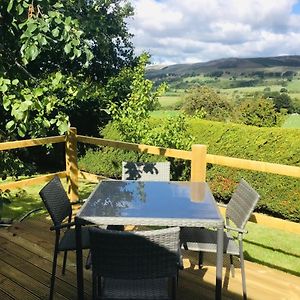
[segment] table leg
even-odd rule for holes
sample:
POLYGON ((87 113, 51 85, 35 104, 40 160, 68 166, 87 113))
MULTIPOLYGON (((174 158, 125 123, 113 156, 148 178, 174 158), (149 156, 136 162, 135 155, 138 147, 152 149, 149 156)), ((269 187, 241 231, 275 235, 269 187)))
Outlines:
POLYGON ((217 253, 216 272, 216 282, 215 299, 218 300, 222 298, 222 278, 223 258, 223 248, 224 238, 223 236, 224 232, 223 228, 218 228, 217 231, 217 253))
POLYGON ((77 277, 77 296, 78 300, 83 300, 84 298, 84 292, 83 273, 83 265, 82 252, 81 233, 81 224, 75 219, 76 223, 75 227, 76 233, 76 257, 77 277))

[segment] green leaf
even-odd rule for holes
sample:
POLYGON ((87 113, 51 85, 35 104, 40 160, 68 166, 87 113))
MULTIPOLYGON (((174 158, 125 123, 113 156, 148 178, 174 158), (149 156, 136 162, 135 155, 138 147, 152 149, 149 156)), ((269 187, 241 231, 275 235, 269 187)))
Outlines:
POLYGON ((18 125, 18 133, 20 137, 24 137, 27 130, 25 125, 21 123, 21 124, 18 125))
POLYGON ((43 88, 37 88, 33 90, 33 93, 35 97, 38 97, 43 95, 43 88))
POLYGON ((30 33, 32 33, 37 29, 37 25, 36 24, 32 22, 28 22, 27 29, 30 33))
POLYGON ((69 16, 65 19, 65 23, 66 25, 70 25, 72 20, 70 16, 69 16))
POLYGON ((22 14, 24 11, 24 9, 22 5, 18 4, 17 6, 17 10, 19 15, 23 15, 22 14))
POLYGON ((53 81, 52 82, 53 85, 56 86, 58 85, 63 76, 62 75, 60 72, 57 72, 55 75, 55 77, 53 81))
POLYGON ((14 79, 13 81, 12 79, 12 85, 16 86, 17 84, 18 86, 19 80, 18 79, 14 79))
POLYGON ((56 28, 52 30, 52 33, 53 37, 58 37, 60 32, 58 28, 56 26, 56 28))
POLYGON ((6 129, 8 130, 12 129, 12 128, 15 124, 14 120, 9 121, 6 125, 6 129))
POLYGON ((26 50, 26 55, 27 53, 26 57, 27 59, 34 60, 38 55, 40 51, 35 44, 33 44, 29 46, 26 50))
POLYGON ((40 45, 46 45, 47 43, 47 41, 44 35, 40 34, 38 34, 37 37, 37 39, 40 45))
POLYGON ((64 50, 66 54, 69 54, 70 53, 72 48, 72 45, 73 44, 69 43, 65 45, 64 50))
POLYGON ((61 3, 58 2, 52 6, 57 9, 62 8, 65 6, 61 3))
POLYGON ((7 111, 9 111, 9 109, 11 105, 11 101, 10 97, 6 96, 4 97, 3 98, 3 108, 7 111))
POLYGON ((10 1, 7 7, 7 12, 10 12, 12 8, 14 1, 15 0, 10 0, 10 1))

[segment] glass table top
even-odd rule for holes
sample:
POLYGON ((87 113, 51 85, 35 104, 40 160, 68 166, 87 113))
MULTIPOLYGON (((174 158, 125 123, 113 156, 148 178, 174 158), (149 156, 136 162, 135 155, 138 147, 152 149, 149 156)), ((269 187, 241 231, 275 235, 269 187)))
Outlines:
MULTIPOLYGON (((187 220, 210 220, 223 221, 216 204, 213 196, 207 183, 199 182, 173 182, 129 181, 103 181, 98 184, 77 215, 78 218, 102 222, 104 218, 122 218, 121 224, 127 218, 136 223, 138 219, 159 219, 178 220, 182 219, 187 220)), ((146 221, 142 224, 150 223, 146 221)), ((117 220, 114 224, 118 224, 117 220)))

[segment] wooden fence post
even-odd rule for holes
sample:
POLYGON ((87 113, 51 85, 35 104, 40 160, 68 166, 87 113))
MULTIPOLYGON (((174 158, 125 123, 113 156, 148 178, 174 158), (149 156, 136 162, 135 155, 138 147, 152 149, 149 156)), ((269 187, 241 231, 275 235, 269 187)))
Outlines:
POLYGON ((202 145, 196 144, 197 145, 192 145, 192 149, 191 170, 191 181, 196 182, 196 181, 201 182, 205 182, 206 180, 206 161, 207 147, 206 145, 202 145))
POLYGON ((67 190, 68 196, 71 202, 75 202, 79 199, 78 190, 78 174, 77 151, 77 139, 76 135, 78 130, 74 127, 70 127, 69 130, 66 135, 66 164, 67 186, 67 190))

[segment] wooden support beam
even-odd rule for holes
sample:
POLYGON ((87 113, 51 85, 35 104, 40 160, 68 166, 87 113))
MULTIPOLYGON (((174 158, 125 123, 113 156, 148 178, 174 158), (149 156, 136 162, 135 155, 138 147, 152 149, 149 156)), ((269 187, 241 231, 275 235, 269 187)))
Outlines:
POLYGON ((66 136, 66 163, 67 185, 67 190, 68 196, 71 202, 75 202, 78 201, 79 197, 78 190, 78 172, 77 151, 77 137, 76 139, 77 130, 75 127, 71 127, 67 133, 66 136))
POLYGON ((206 180, 206 164, 207 146, 205 145, 192 145, 192 150, 191 171, 191 181, 196 182, 196 181, 201 182, 205 182, 206 180))

